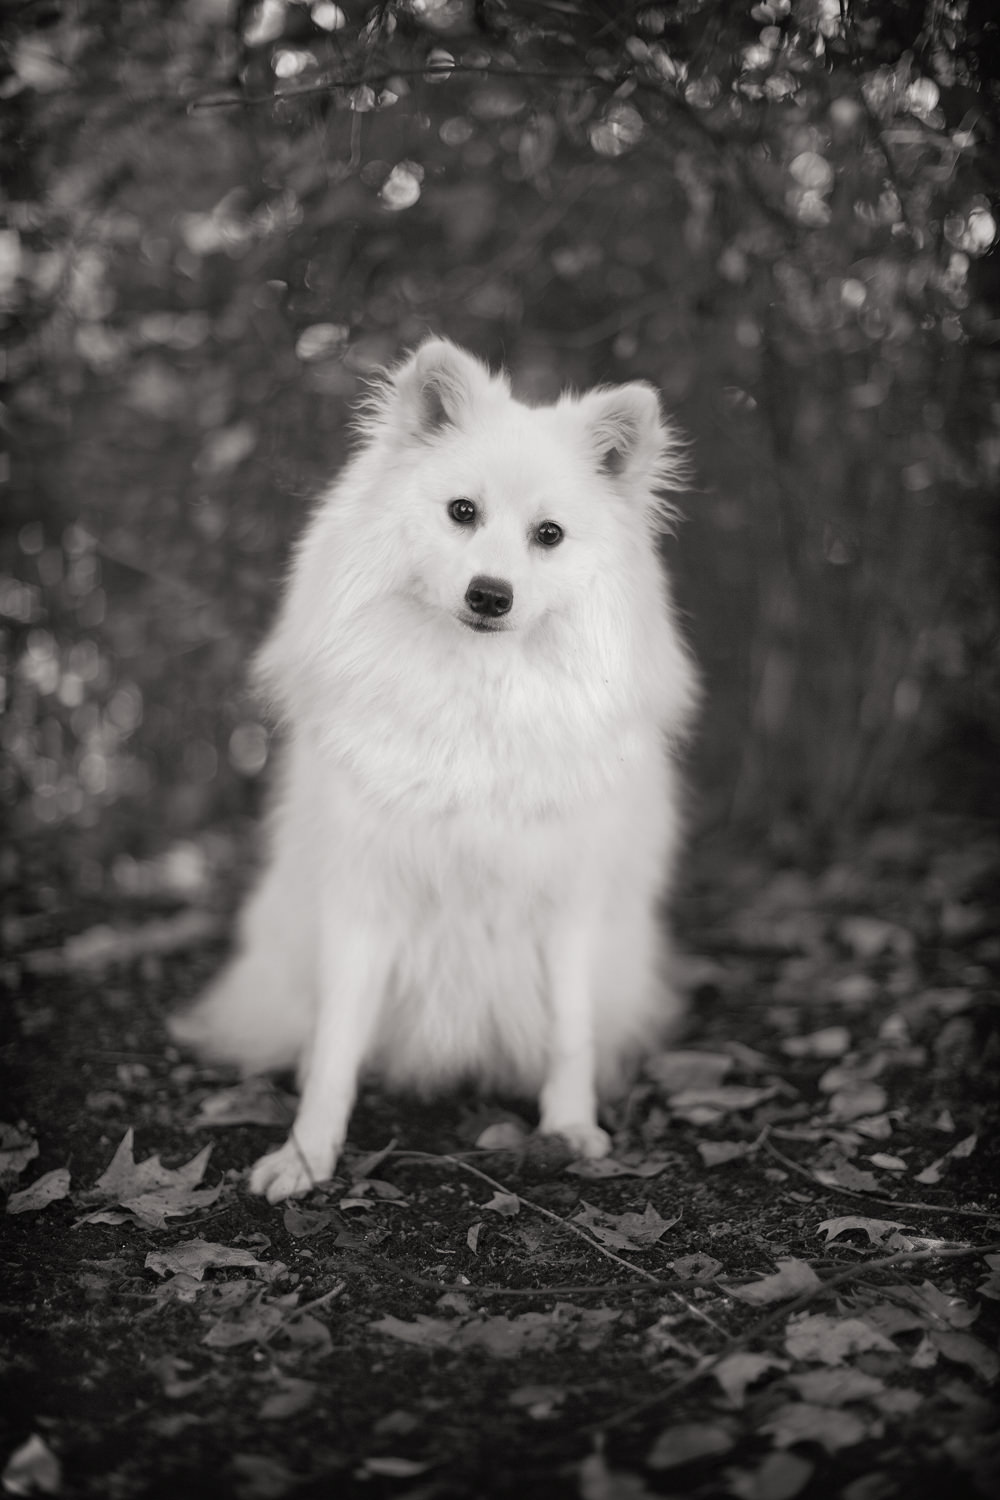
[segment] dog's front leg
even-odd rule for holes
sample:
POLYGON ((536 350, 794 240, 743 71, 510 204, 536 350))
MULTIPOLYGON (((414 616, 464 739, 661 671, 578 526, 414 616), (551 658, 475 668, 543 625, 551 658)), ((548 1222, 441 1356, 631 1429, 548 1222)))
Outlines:
POLYGON ((344 1142, 357 1084, 382 1007, 389 966, 388 946, 367 923, 338 920, 335 924, 321 924, 318 961, 318 1003, 313 1038, 300 1070, 301 1099, 291 1134, 283 1146, 260 1159, 251 1170, 250 1191, 264 1195, 273 1203, 308 1193, 314 1186, 330 1177, 344 1142))
POLYGON ((611 1144, 608 1134, 597 1124, 596 1065, 594 1037, 591 923, 585 914, 578 911, 558 919, 546 942, 545 955, 550 1013, 550 1037, 548 1063, 540 1098, 540 1129, 543 1133, 562 1135, 576 1155, 593 1158, 608 1155, 611 1144))

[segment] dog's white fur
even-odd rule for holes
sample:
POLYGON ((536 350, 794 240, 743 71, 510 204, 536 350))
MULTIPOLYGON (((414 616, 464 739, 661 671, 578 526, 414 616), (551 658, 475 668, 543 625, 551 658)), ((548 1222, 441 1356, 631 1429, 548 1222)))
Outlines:
POLYGON ((253 1167, 250 1187, 276 1203, 332 1175, 362 1070, 425 1092, 463 1077, 539 1095, 541 1130, 562 1134, 579 1154, 602 1155, 610 1144, 597 1122, 597 1096, 619 1087, 626 1064, 678 1010, 664 968, 666 942, 661 911, 680 828, 673 752, 688 726, 696 694, 693 668, 675 627, 655 540, 670 512, 660 497, 678 475, 677 446, 650 387, 631 383, 532 409, 513 400, 506 381, 448 342, 433 339, 386 379, 364 420, 362 446, 321 502, 297 550, 283 609, 256 662, 256 674, 287 732, 264 871, 241 916, 238 953, 204 997, 172 1023, 173 1035, 213 1059, 236 1062, 246 1073, 297 1065, 302 1096, 291 1138, 253 1167), (513 606, 496 631, 476 629, 464 595, 477 574, 513 584, 513 606), (480 512, 475 526, 456 525, 447 508, 457 496, 472 499, 480 512), (564 528, 562 543, 546 549, 534 537, 545 519, 564 528))

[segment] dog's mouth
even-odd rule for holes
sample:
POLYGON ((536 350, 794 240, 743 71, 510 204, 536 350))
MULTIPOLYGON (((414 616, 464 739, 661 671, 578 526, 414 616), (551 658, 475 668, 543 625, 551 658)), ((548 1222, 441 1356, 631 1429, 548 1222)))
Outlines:
POLYGON ((468 629, 483 634, 491 633, 495 634, 508 632, 512 627, 502 619, 489 619, 457 612, 455 618, 468 629))

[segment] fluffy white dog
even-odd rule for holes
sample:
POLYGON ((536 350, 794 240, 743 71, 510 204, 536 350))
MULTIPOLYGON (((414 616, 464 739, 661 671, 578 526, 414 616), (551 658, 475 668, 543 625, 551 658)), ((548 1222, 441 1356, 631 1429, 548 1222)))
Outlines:
POLYGON ((302 1098, 289 1141, 256 1163, 249 1185, 274 1202, 304 1193, 333 1173, 362 1071, 425 1092, 467 1078, 538 1095, 541 1131, 561 1134, 579 1155, 602 1156, 610 1144, 597 1119, 598 1097, 619 1087, 628 1064, 678 1012, 670 986, 663 909, 680 828, 674 753, 688 728, 696 696, 695 673, 673 619, 657 538, 671 514, 662 493, 678 483, 678 440, 664 424, 653 388, 636 382, 532 409, 512 399, 508 382, 453 345, 430 340, 387 378, 369 407, 360 448, 320 503, 296 551, 284 605, 256 661, 256 675, 286 732, 263 872, 241 915, 237 953, 198 1004, 172 1021, 173 1035, 210 1058, 235 1062, 246 1072, 297 1066, 302 1098))

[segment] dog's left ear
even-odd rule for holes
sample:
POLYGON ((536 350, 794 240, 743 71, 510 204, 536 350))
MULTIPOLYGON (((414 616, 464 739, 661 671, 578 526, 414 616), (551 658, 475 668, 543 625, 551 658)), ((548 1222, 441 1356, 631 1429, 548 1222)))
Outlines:
POLYGON ((585 438, 600 473, 631 497, 638 498, 655 530, 670 529, 677 514, 663 492, 681 489, 686 481, 685 439, 662 415, 658 394, 652 386, 642 381, 620 386, 599 388, 572 402, 577 423, 582 421, 585 438))
POLYGON ((662 457, 671 443, 661 415, 658 397, 653 387, 640 381, 621 386, 598 389, 583 398, 580 405, 593 453, 601 471, 608 477, 651 481, 659 471, 662 457))
POLYGON ((418 348, 390 378, 387 403, 394 417, 409 435, 430 439, 445 428, 466 426, 477 404, 507 386, 475 358, 447 340, 431 339, 418 348))

